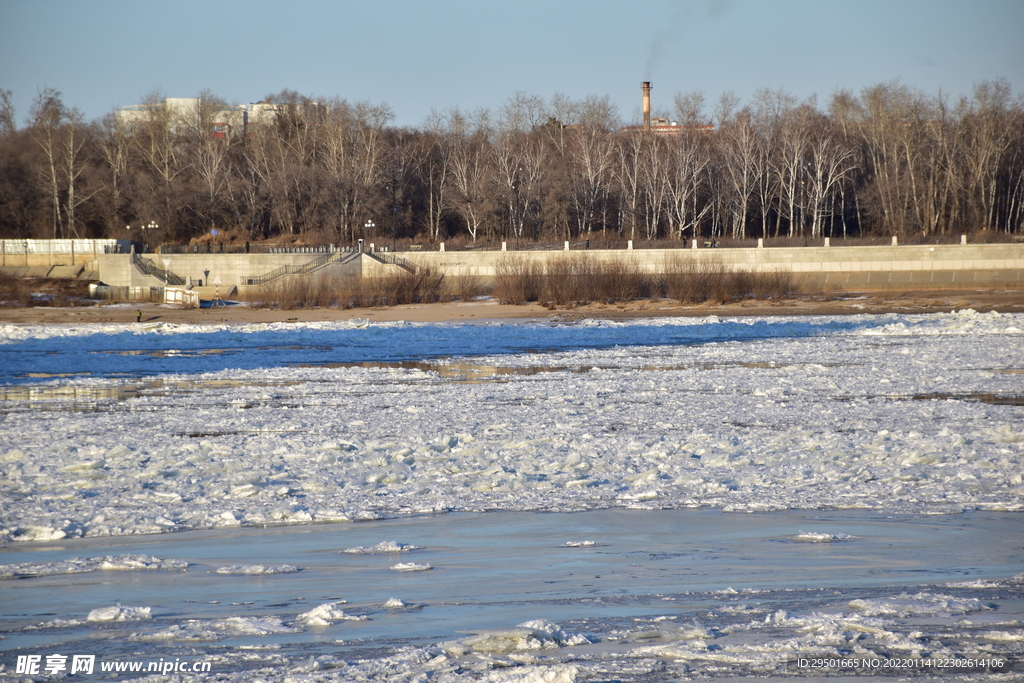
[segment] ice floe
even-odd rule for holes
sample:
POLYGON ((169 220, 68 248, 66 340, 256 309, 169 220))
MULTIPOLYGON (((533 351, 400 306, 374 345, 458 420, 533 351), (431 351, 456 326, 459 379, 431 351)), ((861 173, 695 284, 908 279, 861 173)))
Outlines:
POLYGON ((146 620, 151 619, 151 607, 137 607, 116 605, 108 607, 95 609, 89 612, 87 617, 87 621, 92 622, 117 622, 146 620))
POLYGON ((584 645, 590 642, 585 636, 567 633, 556 624, 544 619, 537 619, 521 623, 514 628, 481 632, 458 641, 441 644, 447 654, 460 656, 468 652, 505 653, 521 651, 548 650, 577 645, 584 645))
POLYGON ((1024 345, 1021 316, 962 313, 927 316, 862 316, 737 320, 683 319, 579 325, 383 325, 354 330, 344 325, 168 327, 140 332, 88 327, 2 327, 8 386, 4 435, 0 439, 0 540, 48 541, 87 536, 157 533, 187 529, 335 522, 457 510, 582 510, 614 505, 633 508, 708 507, 732 511, 855 508, 934 513, 1024 509, 1024 425, 1019 417, 1024 345), (359 354, 430 360, 438 369, 471 357, 475 367, 504 368, 500 381, 452 382, 422 367, 336 365, 358 343, 359 354), (142 339, 196 352, 174 357, 173 372, 164 357, 117 356, 105 378, 108 350, 135 346, 142 339), (88 377, 41 379, 25 375, 42 358, 96 372, 88 377), (266 343, 282 355, 278 361, 263 353, 205 354, 210 348, 250 348, 266 343), (543 354, 521 352, 531 348, 552 348, 543 354))
POLYGON ((351 554, 389 554, 406 552, 421 549, 421 547, 409 544, 403 544, 392 541, 385 541, 373 546, 360 546, 348 548, 340 552, 351 554))
MULTIPOLYGON (((1024 424, 1020 378, 1024 368, 1024 316, 960 312, 947 314, 744 319, 708 318, 576 323, 445 325, 370 322, 261 325, 1 325, 0 541, 27 547, 78 538, 367 520, 452 512, 696 508, 741 512, 838 509, 911 515, 1024 510, 1024 424)), ((598 615, 559 625, 541 618, 501 628, 403 641, 402 628, 431 615, 435 601, 409 602, 380 593, 324 602, 300 614, 293 603, 206 601, 180 616, 96 600, 64 618, 10 628, 33 638, 93 638, 107 648, 190 647, 189 643, 239 641, 213 653, 221 681, 311 682, 340 680, 524 683, 787 675, 785 660, 797 653, 913 655, 967 651, 1024 654, 1022 623, 977 595, 1016 597, 1023 579, 968 579, 909 590, 861 587, 812 601, 795 582, 771 601, 724 574, 717 591, 636 598, 640 615, 611 624, 598 615), (322 652, 302 638, 338 638, 388 621, 397 625, 393 640, 367 641, 357 657, 322 652)), ((94 579, 69 575, 105 570, 185 571, 189 563, 141 554, 2 564, 0 578, 58 577, 25 582, 26 586, 94 579)), ((786 552, 812 555, 855 550, 869 541, 835 531, 788 527, 770 538, 822 545, 773 544, 786 552)), ((232 581, 215 575, 295 574, 300 567, 259 561, 186 574, 204 581, 232 581)), ((545 546, 605 549, 599 533, 582 526, 545 546)), ((327 553, 395 555, 426 548, 386 541, 327 553)), ((432 564, 353 557, 343 564, 426 572, 432 564)), ((403 591, 454 575, 440 550, 428 558, 446 568, 435 576, 397 578, 403 591)), ((604 616, 607 595, 587 596, 575 609, 604 616)), ((262 584, 319 578, 314 570, 262 584)))
POLYGON ((421 563, 410 562, 406 563, 398 563, 390 567, 391 571, 402 572, 417 572, 431 570, 432 566, 428 563, 421 563))
POLYGON ((186 571, 189 563, 181 560, 161 559, 146 555, 129 555, 109 556, 98 557, 72 558, 65 560, 41 563, 24 563, 0 565, 0 579, 25 578, 36 576, 83 573, 102 570, 113 571, 186 571))
POLYGON ((896 616, 911 616, 935 614, 958 615, 985 610, 990 608, 980 601, 972 598, 966 599, 945 595, 921 592, 913 595, 903 594, 890 599, 880 599, 854 600, 849 603, 850 608, 867 616, 891 615, 896 616))
POLYGON ((188 620, 161 630, 143 633, 132 633, 127 640, 134 642, 171 641, 186 642, 217 641, 230 637, 280 635, 300 632, 299 628, 287 626, 279 617, 229 617, 223 619, 201 620, 188 620))
POLYGON ((301 568, 291 565, 284 564, 282 565, 232 565, 219 567, 214 571, 218 574, 259 575, 286 574, 301 571, 301 568))
POLYGON ((297 621, 307 626, 326 626, 339 621, 355 621, 366 620, 367 617, 348 614, 339 606, 347 603, 343 600, 322 604, 315 608, 309 611, 298 615, 297 621))
POLYGON ((802 542, 823 543, 852 540, 857 537, 847 534, 831 534, 819 532, 806 532, 801 530, 798 534, 794 535, 791 540, 802 542))

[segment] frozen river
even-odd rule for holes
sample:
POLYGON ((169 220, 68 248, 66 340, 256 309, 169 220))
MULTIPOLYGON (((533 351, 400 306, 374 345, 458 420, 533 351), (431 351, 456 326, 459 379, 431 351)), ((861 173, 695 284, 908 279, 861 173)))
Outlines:
POLYGON ((668 681, 693 676, 852 674, 842 670, 797 670, 789 661, 803 655, 913 657, 1024 656, 1024 317, 966 311, 955 314, 461 325, 328 323, 231 326, 1 326, 0 344, 0 591, 4 595, 1 677, 20 678, 30 656, 93 654, 103 661, 205 662, 218 680, 525 681, 668 681))

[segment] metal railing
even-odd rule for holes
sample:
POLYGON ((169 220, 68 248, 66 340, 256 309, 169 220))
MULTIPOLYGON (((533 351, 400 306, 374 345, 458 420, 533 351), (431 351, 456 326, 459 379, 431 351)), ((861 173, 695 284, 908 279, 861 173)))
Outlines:
POLYGON ((132 254, 134 265, 145 274, 152 276, 169 285, 184 285, 186 281, 183 277, 179 276, 168 270, 158 267, 155 263, 148 259, 142 257, 136 253, 132 254))
POLYGON ((337 251, 336 247, 332 244, 300 245, 284 245, 260 242, 249 244, 233 244, 229 245, 215 244, 200 244, 192 245, 170 244, 161 244, 156 251, 162 254, 281 254, 304 253, 327 253, 337 251))
POLYGON ((239 284, 247 286, 261 286, 288 275, 306 275, 333 262, 345 262, 352 260, 359 255, 355 252, 336 251, 338 252, 328 253, 303 265, 286 265, 268 273, 258 276, 243 276, 239 278, 239 284))
POLYGON ((420 266, 404 258, 386 252, 368 251, 366 255, 382 263, 395 265, 411 273, 416 273, 420 270, 420 266))

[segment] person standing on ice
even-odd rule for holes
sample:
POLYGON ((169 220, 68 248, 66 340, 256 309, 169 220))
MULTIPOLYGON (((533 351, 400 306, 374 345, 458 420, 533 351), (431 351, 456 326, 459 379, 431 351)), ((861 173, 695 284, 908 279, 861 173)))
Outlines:
POLYGON ((137 323, 141 323, 141 310, 137 309, 136 311, 136 315, 137 323))

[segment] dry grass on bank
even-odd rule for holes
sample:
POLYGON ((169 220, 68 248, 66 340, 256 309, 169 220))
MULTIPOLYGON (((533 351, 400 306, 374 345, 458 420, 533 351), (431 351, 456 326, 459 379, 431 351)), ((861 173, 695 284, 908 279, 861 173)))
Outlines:
POLYGON ((498 262, 492 293, 501 303, 518 304, 536 301, 560 306, 583 305, 596 302, 611 303, 649 298, 666 297, 684 303, 726 303, 751 298, 759 300, 780 299, 794 294, 795 282, 790 271, 760 272, 727 270, 720 262, 707 262, 678 258, 667 261, 663 273, 647 273, 634 261, 607 262, 585 256, 570 256, 552 259, 543 264, 511 254, 498 262))
POLYGON ((657 279, 643 272, 635 261, 615 261, 607 262, 582 256, 569 256, 550 259, 543 265, 528 259, 512 255, 497 262, 492 294, 500 303, 517 304, 538 301, 555 305, 570 305, 596 302, 611 303, 634 300, 659 295, 657 279))
POLYGON ((484 292, 476 278, 447 278, 442 274, 403 272, 379 278, 339 277, 324 276, 318 277, 287 277, 239 297, 255 308, 286 309, 319 308, 360 308, 403 305, 418 303, 438 303, 469 299, 484 292))
POLYGON ((664 282, 664 295, 682 303, 727 303, 750 298, 758 300, 780 299, 795 295, 795 283, 791 272, 783 270, 768 272, 756 272, 741 270, 728 270, 719 262, 697 262, 677 258, 666 263, 664 282))
POLYGON ((0 307, 10 308, 33 307, 53 307, 62 308, 92 305, 92 301, 88 300, 88 283, 82 280, 70 279, 20 278, 7 275, 0 275, 0 307))

